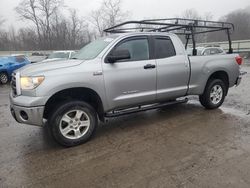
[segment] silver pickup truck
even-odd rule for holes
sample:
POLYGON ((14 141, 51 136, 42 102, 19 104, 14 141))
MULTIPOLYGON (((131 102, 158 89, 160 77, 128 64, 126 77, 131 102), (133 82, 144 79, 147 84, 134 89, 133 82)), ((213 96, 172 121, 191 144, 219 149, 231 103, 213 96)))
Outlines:
POLYGON ((206 109, 214 109, 222 105, 229 88, 239 84, 240 80, 240 66, 242 59, 236 54, 205 56, 187 56, 182 42, 175 34, 165 33, 131 33, 112 35, 97 40, 87 45, 78 52, 72 60, 44 63, 29 65, 15 72, 12 78, 12 90, 10 97, 12 116, 20 123, 42 126, 46 120, 56 141, 65 146, 73 146, 87 141, 94 133, 99 120, 103 121, 107 118, 160 107, 177 103, 186 102, 186 99, 177 99, 189 95, 199 95, 200 102, 206 109))

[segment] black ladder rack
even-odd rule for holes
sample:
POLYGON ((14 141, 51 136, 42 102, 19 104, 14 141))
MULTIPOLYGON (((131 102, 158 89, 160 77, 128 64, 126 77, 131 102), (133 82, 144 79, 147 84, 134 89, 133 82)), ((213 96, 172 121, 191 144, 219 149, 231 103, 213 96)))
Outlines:
POLYGON ((229 49, 228 53, 233 53, 231 38, 231 34, 234 30, 234 26, 232 23, 201 20, 188 19, 178 18, 170 18, 166 19, 152 19, 137 21, 128 21, 103 30, 108 33, 117 33, 140 32, 170 32, 174 33, 178 35, 182 35, 186 36, 186 49, 188 43, 191 38, 193 47, 193 55, 197 55, 195 35, 200 34, 222 31, 226 31, 228 38, 229 45, 229 49))

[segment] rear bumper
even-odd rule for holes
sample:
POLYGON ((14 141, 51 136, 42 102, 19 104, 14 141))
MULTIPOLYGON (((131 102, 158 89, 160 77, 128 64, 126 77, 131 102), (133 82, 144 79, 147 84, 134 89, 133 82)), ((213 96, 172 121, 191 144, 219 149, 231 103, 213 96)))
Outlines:
POLYGON ((240 74, 236 81, 235 85, 238 86, 241 82, 243 74, 244 75, 248 73, 246 72, 240 72, 240 74))
POLYGON ((240 85, 242 78, 243 77, 238 77, 235 84, 236 86, 240 85))

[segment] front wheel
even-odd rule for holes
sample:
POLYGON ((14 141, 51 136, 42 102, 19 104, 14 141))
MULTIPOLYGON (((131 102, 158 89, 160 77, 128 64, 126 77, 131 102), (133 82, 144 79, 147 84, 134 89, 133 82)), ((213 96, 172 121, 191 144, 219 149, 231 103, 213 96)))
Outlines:
POLYGON ((1 74, 0 72, 0 83, 5 84, 9 83, 8 82, 8 75, 6 73, 2 72, 1 74))
POLYGON ((209 109, 214 109, 220 107, 223 103, 228 89, 226 85, 222 80, 218 79, 213 79, 215 80, 209 80, 207 84, 203 94, 199 96, 200 103, 206 108, 209 109))
POLYGON ((74 146, 87 142, 91 137, 94 133, 98 123, 97 116, 95 111, 92 106, 84 102, 80 101, 73 101, 64 103, 57 108, 52 114, 52 115, 49 119, 49 123, 52 135, 57 142, 62 145, 67 147, 74 146))

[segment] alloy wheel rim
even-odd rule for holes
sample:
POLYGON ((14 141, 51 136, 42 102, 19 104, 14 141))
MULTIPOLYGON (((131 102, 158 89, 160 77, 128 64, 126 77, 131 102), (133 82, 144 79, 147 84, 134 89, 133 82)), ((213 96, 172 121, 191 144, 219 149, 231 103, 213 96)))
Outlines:
POLYGON ((88 115, 82 110, 72 110, 68 112, 67 112, 63 115, 61 119, 59 128, 62 135, 67 138, 70 139, 78 139, 85 135, 89 129, 90 125, 90 119, 88 115))
POLYGON ((210 101, 214 104, 216 105, 221 102, 223 95, 223 90, 221 86, 220 85, 216 85, 214 86, 213 86, 210 92, 210 101))
POLYGON ((0 82, 4 84, 7 83, 8 79, 6 74, 1 74, 0 77, 0 82))

